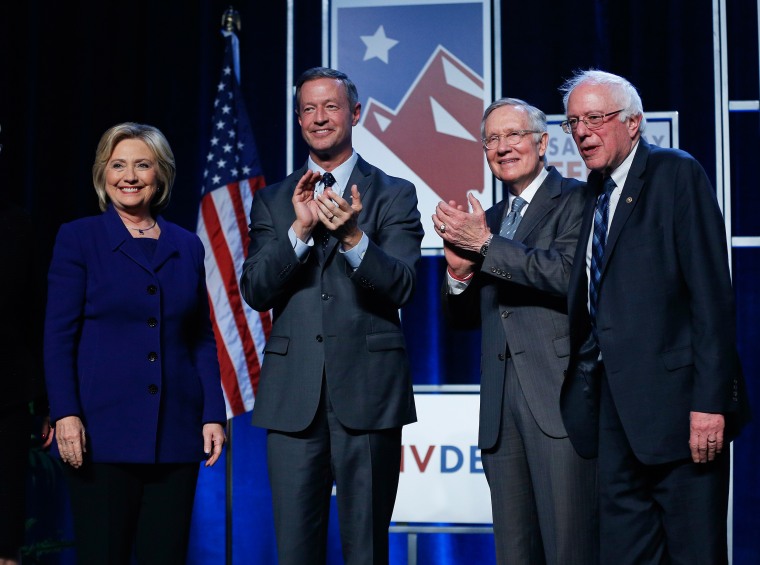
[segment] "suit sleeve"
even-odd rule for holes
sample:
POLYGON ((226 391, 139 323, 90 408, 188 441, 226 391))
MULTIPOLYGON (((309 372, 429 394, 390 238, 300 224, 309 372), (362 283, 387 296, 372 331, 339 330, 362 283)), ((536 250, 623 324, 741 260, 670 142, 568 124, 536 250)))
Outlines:
POLYGON ((736 340, 734 295, 730 278, 724 221, 717 204, 714 191, 701 165, 693 159, 683 159, 679 164, 673 184, 679 188, 675 192, 675 211, 674 228, 682 279, 690 299, 691 332, 695 371, 692 405, 694 412, 726 413, 731 409, 733 385, 740 370, 735 349, 736 340))
POLYGON ((77 347, 83 320, 86 290, 86 266, 80 243, 80 239, 70 225, 62 225, 56 239, 48 275, 48 296, 44 332, 44 365, 50 405, 50 416, 53 423, 62 417, 74 415, 82 417, 77 378, 77 347))
POLYGON ((515 284, 532 287, 543 292, 562 297, 566 296, 581 225, 586 190, 583 186, 572 188, 558 213, 559 218, 556 230, 546 234, 547 246, 542 246, 540 237, 535 247, 529 247, 520 242, 494 235, 487 254, 481 266, 480 275, 493 276, 515 284))
POLYGON ((402 307, 411 297, 414 291, 416 280, 416 264, 420 257, 420 246, 424 234, 417 205, 417 198, 414 185, 406 181, 396 181, 393 185, 384 186, 381 184, 373 189, 380 193, 377 216, 377 223, 372 233, 368 233, 369 239, 368 247, 360 266, 354 271, 348 269, 352 281, 369 292, 376 298, 387 302, 398 308, 402 307))
POLYGON ((276 211, 272 209, 273 199, 265 198, 261 189, 254 194, 251 208, 250 239, 247 258, 244 263, 240 283, 242 295, 248 304, 257 311, 264 312, 273 308, 280 297, 286 295, 294 279, 305 264, 298 259, 290 241, 287 231, 291 225, 276 227, 276 211))

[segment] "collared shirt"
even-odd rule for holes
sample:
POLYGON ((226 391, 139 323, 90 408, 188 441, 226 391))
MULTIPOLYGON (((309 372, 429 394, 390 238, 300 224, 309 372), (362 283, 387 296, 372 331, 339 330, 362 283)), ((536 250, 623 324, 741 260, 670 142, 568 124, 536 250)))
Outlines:
MULTIPOLYGON (((359 156, 354 150, 348 160, 337 167, 331 172, 336 180, 335 184, 331 187, 332 191, 344 198, 344 193, 359 156)), ((344 255, 350 266, 355 270, 359 267, 368 247, 368 237, 364 232, 361 239, 357 245, 348 251, 344 250, 341 244, 339 248, 340 253, 344 255)), ((308 241, 304 242, 297 238, 292 226, 288 232, 288 236, 299 261, 303 261, 309 251, 314 245, 314 240, 311 236, 308 241)), ((309 156, 307 164, 308 169, 323 174, 327 171, 319 167, 309 156)), ((324 184, 320 181, 315 188, 315 197, 324 191, 324 184)))
MULTIPOLYGON (((526 188, 518 195, 527 202, 520 211, 521 218, 524 216, 532 200, 540 187, 549 174, 547 168, 543 168, 540 172, 526 188)), ((446 273, 448 284, 448 290, 449 294, 457 295, 462 293, 468 286, 473 278, 463 281, 458 280, 452 277, 447 269, 446 273)), ((512 203, 517 196, 510 192, 508 194, 508 201, 505 210, 505 215, 511 209, 512 203)))
MULTIPOLYGON (((626 180, 639 145, 638 141, 625 160, 612 172, 611 176, 616 185, 610 196, 607 226, 607 233, 608 233, 626 180)), ((592 226, 587 245, 586 254, 586 267, 587 281, 591 281, 590 271, 592 252, 593 230, 592 226)))
MULTIPOLYGON (((347 186, 351 175, 358 159, 358 155, 354 150, 348 160, 347 160, 337 167, 331 172, 336 181, 331 190, 342 197, 347 186)), ((316 164, 310 156, 307 165, 309 170, 319 172, 322 176, 326 171, 316 164)), ((315 187, 315 199, 318 194, 322 194, 324 190, 324 184, 321 180, 315 187)))

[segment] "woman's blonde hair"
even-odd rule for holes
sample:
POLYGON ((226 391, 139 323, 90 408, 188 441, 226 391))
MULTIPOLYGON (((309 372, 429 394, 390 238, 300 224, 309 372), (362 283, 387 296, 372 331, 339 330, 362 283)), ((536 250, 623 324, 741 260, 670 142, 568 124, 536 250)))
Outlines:
POLYGON ((172 189, 176 174, 176 169, 174 155, 166 138, 160 130, 153 126, 131 122, 125 122, 109 128, 102 136, 98 144, 92 171, 93 184, 98 197, 100 209, 105 212, 110 201, 106 189, 106 168, 116 145, 126 139, 138 139, 144 142, 151 150, 156 158, 157 170, 157 190, 156 195, 150 205, 153 212, 157 213, 164 209, 169 203, 172 189))

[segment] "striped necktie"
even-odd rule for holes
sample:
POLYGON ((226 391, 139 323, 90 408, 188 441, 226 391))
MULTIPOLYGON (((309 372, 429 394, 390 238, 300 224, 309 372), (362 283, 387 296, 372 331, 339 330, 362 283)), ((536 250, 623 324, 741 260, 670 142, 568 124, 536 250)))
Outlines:
POLYGON ((616 185, 611 177, 607 177, 603 184, 603 191, 598 197, 594 217, 591 263, 590 268, 589 295, 589 311, 594 335, 597 336, 596 318, 599 295, 604 252, 607 236, 607 231, 610 196, 616 185))

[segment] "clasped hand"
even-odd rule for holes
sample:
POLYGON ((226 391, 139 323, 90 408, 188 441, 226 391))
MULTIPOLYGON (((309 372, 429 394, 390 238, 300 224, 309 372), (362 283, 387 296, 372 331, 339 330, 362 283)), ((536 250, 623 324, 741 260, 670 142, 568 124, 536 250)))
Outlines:
POLYGON ((321 194, 316 194, 315 187, 321 178, 321 174, 315 171, 307 170, 297 184, 293 194, 292 201, 296 217, 293 227, 296 236, 303 241, 307 241, 319 222, 330 231, 335 232, 345 249, 349 249, 359 243, 362 233, 357 224, 357 218, 362 209, 361 196, 355 183, 351 188, 351 203, 327 187, 321 194))
POLYGON ((477 252, 490 234, 485 218, 485 212, 477 198, 469 193, 467 197, 473 212, 468 212, 463 205, 458 204, 453 200, 448 203, 441 201, 437 206, 432 218, 436 231, 445 242, 461 250, 477 252))
POLYGON ((449 268, 456 276, 465 277, 474 271, 476 263, 479 259, 477 253, 490 234, 485 218, 485 212, 475 196, 468 194, 468 199, 472 212, 467 211, 464 206, 452 200, 447 203, 442 201, 437 205, 432 220, 436 231, 443 240, 444 246, 444 254, 449 268))

